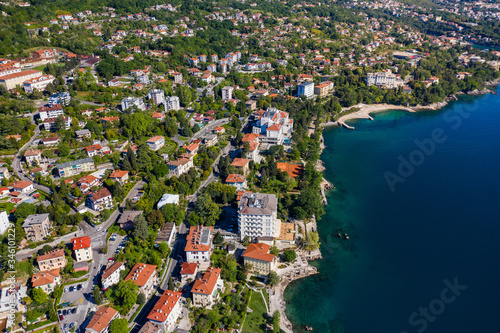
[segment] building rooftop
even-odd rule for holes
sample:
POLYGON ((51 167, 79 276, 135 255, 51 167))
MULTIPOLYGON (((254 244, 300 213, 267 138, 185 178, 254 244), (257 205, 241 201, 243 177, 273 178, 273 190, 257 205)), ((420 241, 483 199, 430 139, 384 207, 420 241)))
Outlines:
POLYGON ((250 258, 263 261, 271 262, 273 261, 275 256, 274 255, 269 253, 270 247, 269 245, 261 243, 250 243, 247 248, 243 254, 243 257, 250 258))
POLYGON ((124 281, 128 281, 129 280, 133 281, 140 287, 144 286, 150 278, 156 271, 157 266, 155 265, 146 264, 140 263, 138 263, 134 265, 134 266, 124 280, 124 281))
POLYGON ((58 268, 51 270, 34 274, 33 275, 31 279, 32 285, 32 287, 38 287, 40 286, 49 284, 54 283, 55 278, 59 277, 60 275, 60 270, 61 269, 58 268))
POLYGON ((211 295, 213 292, 217 282, 220 276, 221 270, 220 268, 209 267, 206 271, 203 277, 195 281, 191 290, 192 293, 208 295, 211 295))
POLYGON ((43 261, 46 260, 53 259, 61 257, 64 257, 65 255, 64 249, 57 249, 52 251, 45 253, 47 254, 39 255, 37 258, 37 262, 43 261))
POLYGON ((212 227, 202 226, 191 226, 189 233, 187 237, 187 242, 185 248, 185 252, 202 252, 209 251, 210 249, 212 233, 212 227))
POLYGON ((93 159, 90 157, 86 158, 73 161, 62 163, 55 166, 55 168, 59 169, 63 169, 77 165, 89 163, 94 163, 93 159))
POLYGON ((106 279, 108 278, 121 267, 125 264, 116 260, 114 263, 104 270, 104 271, 101 276, 102 279, 106 279))
POLYGON ((228 183, 244 183, 246 179, 245 179, 246 177, 242 175, 238 174, 229 174, 226 179, 225 182, 228 183))
POLYGON ((272 194, 256 193, 244 193, 240 199, 239 208, 239 213, 252 215, 271 215, 272 213, 277 211, 277 199, 276 195, 272 194))
POLYGON ((78 250, 84 248, 89 248, 91 245, 91 238, 88 236, 82 236, 84 237, 80 237, 72 238, 71 241, 73 245, 73 250, 78 250))
POLYGON ((182 294, 181 292, 174 292, 167 289, 156 303, 152 310, 148 315, 147 319, 160 322, 165 322, 172 311, 174 307, 180 299, 182 294))
POLYGON ((233 166, 239 167, 243 167, 247 165, 248 164, 250 160, 249 159, 239 158, 235 158, 231 164, 233 166))
POLYGON ((23 228, 42 223, 49 218, 49 214, 47 213, 43 214, 37 214, 29 215, 25 220, 22 226, 23 228))
POLYGON ((181 267, 181 268, 180 274, 184 274, 191 275, 196 273, 198 267, 198 263, 192 263, 184 262, 181 267))
POLYGON ((85 329, 91 329, 100 332, 104 331, 110 324, 113 318, 117 315, 117 311, 111 307, 100 307, 97 311, 92 317, 89 323, 85 329))

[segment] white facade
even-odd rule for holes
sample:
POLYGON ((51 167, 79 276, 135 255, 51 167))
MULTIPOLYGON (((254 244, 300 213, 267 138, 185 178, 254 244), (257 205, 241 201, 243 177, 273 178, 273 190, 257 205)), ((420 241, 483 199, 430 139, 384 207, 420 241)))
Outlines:
POLYGON ((165 102, 165 98, 164 91, 160 89, 154 89, 149 92, 148 97, 155 105, 161 104, 165 102))
POLYGON ((227 87, 223 87, 221 91, 222 93, 222 100, 224 101, 228 101, 232 99, 232 93, 234 89, 232 86, 225 86, 227 87))
POLYGON ((120 279, 120 272, 125 270, 125 266, 123 263, 119 262, 114 262, 113 264, 106 269, 103 273, 101 277, 101 282, 103 290, 104 289, 106 289, 115 284, 119 283, 120 279))
POLYGON ((389 88, 389 89, 398 87, 403 86, 404 83, 400 76, 391 72, 390 70, 385 72, 369 73, 367 75, 367 82, 366 80, 368 86, 374 85, 381 88, 389 88))
POLYGON ((9 222, 7 213, 5 211, 1 211, 3 212, 0 212, 0 234, 2 234, 2 235, 6 232, 9 227, 9 222))
POLYGON ((42 121, 43 121, 48 118, 56 118, 60 116, 64 116, 64 113, 62 107, 55 107, 51 108, 41 109, 39 112, 39 116, 42 121))
POLYGON ((27 296, 27 287, 20 285, 11 286, 1 289, 0 294, 0 313, 9 312, 11 309, 20 310, 21 299, 27 296))
POLYGON ((277 217, 277 197, 273 194, 251 193, 244 193, 240 201, 238 211, 238 221, 240 237, 243 241, 247 236, 251 239, 259 237, 279 237, 281 226, 281 222, 277 217))
POLYGON ((35 91, 35 89, 39 91, 44 91, 47 85, 51 83, 56 79, 53 75, 43 75, 43 76, 35 78, 30 79, 26 81, 23 83, 23 87, 26 93, 31 93, 35 91))
POLYGON ((261 139, 262 142, 277 145, 283 144, 285 138, 291 137, 293 130, 293 120, 289 118, 289 114, 287 112, 281 111, 275 108, 269 108, 261 117, 252 128, 252 132, 255 134, 259 134, 263 136, 261 139))
POLYGON ((156 136, 147 140, 147 142, 146 142, 148 146, 151 150, 156 151, 163 147, 165 143, 165 138, 162 136, 156 136))
POLYGON ((299 97, 302 96, 310 97, 314 95, 314 83, 312 82, 302 82, 298 87, 298 95, 299 97))
POLYGON ((179 110, 180 108, 180 102, 179 97, 175 96, 169 96, 165 98, 165 109, 166 111, 175 110, 179 110))
POLYGON ((135 98, 136 97, 126 97, 128 98, 124 98, 121 102, 122 111, 123 111, 134 106, 135 106, 140 110, 145 110, 145 105, 143 99, 139 97, 135 98))

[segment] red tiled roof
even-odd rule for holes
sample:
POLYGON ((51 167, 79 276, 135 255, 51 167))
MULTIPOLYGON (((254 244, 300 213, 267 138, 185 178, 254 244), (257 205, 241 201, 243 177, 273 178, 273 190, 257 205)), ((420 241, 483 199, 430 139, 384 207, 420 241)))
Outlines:
POLYGON ((37 258, 37 262, 43 261, 45 260, 57 258, 65 256, 64 249, 58 249, 49 252, 43 255, 39 255, 37 258))
POLYGON ((245 181, 245 177, 241 175, 237 174, 229 174, 226 179, 225 182, 228 183, 244 183, 245 181))
POLYGON ((233 166, 239 167, 243 167, 247 165, 248 164, 250 160, 249 159, 235 158, 231 164, 233 166))
POLYGON ((148 144, 149 142, 153 143, 164 138, 163 136, 155 136, 147 140, 148 144))
POLYGON ((112 178, 121 178, 127 175, 128 173, 128 171, 120 170, 114 170, 110 175, 109 177, 112 178))
POLYGON ((165 322, 169 316, 175 306, 180 299, 182 294, 181 292, 174 292, 167 289, 160 298, 157 302, 148 316, 147 319, 160 322, 165 322))
POLYGON ((242 257, 246 257, 254 259, 263 261, 272 262, 275 256, 274 255, 269 253, 270 246, 266 244, 260 243, 253 243, 249 244, 242 257))
POLYGON ((92 194, 92 198, 94 201, 97 200, 104 198, 108 196, 111 196, 111 194, 107 188, 104 187, 93 193, 92 194))
POLYGON ((23 71, 6 75, 2 76, 0 76, 0 80, 7 80, 20 77, 26 76, 32 74, 38 73, 42 74, 42 72, 37 70, 25 70, 27 71, 23 71))
POLYGON ((88 236, 82 236, 84 237, 80 237, 72 238, 71 241, 73 245, 73 250, 78 250, 84 248, 89 248, 91 245, 91 238, 88 236))
POLYGON ((110 307, 101 307, 93 316, 90 321, 86 328, 94 330, 98 332, 103 332, 110 324, 112 320, 117 314, 118 312, 114 309, 110 307))
POLYGON ((156 265, 145 264, 141 263, 136 263, 124 280, 125 281, 130 280, 134 282, 140 287, 144 286, 150 278, 155 272, 157 267, 156 265))
POLYGON ((208 295, 211 295, 213 292, 221 272, 220 268, 209 267, 202 278, 195 281, 191 291, 193 293, 208 295))
POLYGON ((33 275, 31 279, 32 285, 32 287, 38 287, 44 285, 51 284, 49 283, 54 283, 55 278, 60 276, 60 272, 59 268, 51 270, 34 274, 33 275))
POLYGON ((191 275, 195 273, 197 269, 198 265, 197 263, 192 263, 184 262, 181 267, 181 269, 180 274, 184 274, 191 275))
POLYGON ((102 148, 100 144, 96 144, 94 145, 86 146, 85 149, 88 153, 89 152, 99 150, 103 149, 102 148))
POLYGON ((34 184, 33 182, 27 181, 20 181, 16 183, 12 186, 15 188, 19 188, 23 189, 28 187, 29 186, 34 184))
POLYGON ((187 242, 185 247, 185 251, 188 252, 203 252, 211 250, 209 245, 201 244, 200 241, 201 233, 204 227, 205 228, 210 228, 212 231, 212 227, 195 226, 191 226, 190 229, 189 233, 187 237, 187 242))
POLYGON ((118 261, 116 261, 103 272, 101 276, 102 279, 106 279, 110 276, 123 265, 123 263, 118 261))

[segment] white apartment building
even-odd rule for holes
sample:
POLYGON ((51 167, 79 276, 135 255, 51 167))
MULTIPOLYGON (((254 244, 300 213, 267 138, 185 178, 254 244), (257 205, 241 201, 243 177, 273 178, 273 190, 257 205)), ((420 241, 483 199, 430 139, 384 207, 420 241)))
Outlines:
MULTIPOLYGON (((44 128, 46 131, 50 131, 55 130, 55 127, 56 121, 58 117, 53 117, 55 118, 47 118, 43 120, 43 124, 44 128)), ((65 130, 69 130, 71 126, 72 122, 72 118, 68 116, 62 116, 62 118, 64 122, 64 128, 65 130)))
POLYGON ((195 281, 191 290, 193 301, 193 305, 197 307, 205 307, 210 310, 217 302, 224 287, 224 283, 220 276, 221 272, 221 268, 209 267, 205 272, 203 277, 195 281))
POLYGON ((85 203, 87 207, 97 211, 100 211, 104 209, 108 209, 113 207, 113 203, 112 196, 108 189, 106 188, 101 188, 101 189, 93 193, 88 196, 85 203))
POLYGON ((298 87, 298 97, 304 96, 308 98, 314 95, 314 83, 312 82, 302 82, 298 87))
POLYGON ((209 266, 210 260, 212 240, 212 227, 204 226, 192 226, 187 237, 185 249, 186 255, 186 261, 189 263, 197 263, 201 266, 204 265, 206 269, 209 266))
POLYGON ((281 226, 281 222, 277 217, 277 198, 274 194, 252 193, 244 193, 240 201, 238 211, 238 222, 241 241, 248 237, 252 240, 258 237, 279 237, 281 226))
POLYGON ((180 102, 179 97, 175 96, 169 96, 165 98, 165 103, 164 103, 166 112, 167 111, 174 110, 179 110, 180 108, 180 102))
POLYGON ((38 109, 39 113, 39 118, 40 116, 41 121, 43 121, 48 118, 56 118, 60 116, 64 116, 63 107, 59 104, 55 104, 55 105, 48 107, 41 107, 38 109))
POLYGON ((165 143, 165 139, 164 136, 154 136, 146 141, 146 142, 148 146, 151 150, 156 151, 163 147, 165 143))
POLYGON ((293 129, 293 119, 290 119, 288 113, 274 108, 268 108, 268 110, 262 114, 252 128, 252 133, 263 135, 260 139, 261 142, 277 145, 283 144, 285 140, 289 139, 291 137, 293 129))
POLYGON ((160 298, 157 302, 148 316, 147 319, 162 328, 165 332, 169 332, 173 331, 174 326, 181 313, 181 301, 182 292, 175 292, 167 289, 160 298))
POLYGON ((0 211, 0 235, 2 235, 6 232, 10 225, 6 211, 2 211, 1 213, 0 211))
POLYGON ((367 73, 367 85, 370 86, 374 85, 380 88, 389 88, 387 89, 397 88, 404 85, 404 83, 399 74, 394 74, 389 70, 381 72, 373 73, 367 73))
POLYGON ((193 167, 193 163, 192 159, 182 158, 178 158, 177 160, 168 162, 167 164, 169 169, 169 176, 175 176, 179 177, 180 175, 188 172, 191 167, 193 167))
POLYGON ((141 110, 145 110, 145 105, 143 99, 140 97, 127 97, 123 99, 122 98, 121 105, 122 111, 123 111, 130 108, 134 106, 138 109, 141 110))
POLYGON ((116 261, 117 262, 113 262, 110 266, 105 269, 101 276, 101 281, 102 287, 103 289, 107 289, 113 285, 117 284, 120 280, 120 272, 125 270, 125 266, 124 263, 116 261))
POLYGON ((40 91, 44 91, 47 85, 51 83, 55 80, 55 76, 48 74, 50 75, 45 75, 27 80, 23 83, 23 87, 26 93, 32 93, 36 90, 40 91))
POLYGON ((0 313, 8 312, 12 309, 20 310, 21 300, 27 296, 27 286, 23 286, 19 283, 18 285, 10 286, 1 289, 0 294, 0 313))
POLYGON ((234 89, 232 86, 226 86, 221 89, 222 95, 222 100, 226 102, 232 99, 232 93, 234 89))
POLYGON ((148 94, 148 99, 152 101, 156 106, 165 102, 165 98, 164 91, 160 89, 153 89, 155 90, 151 90, 148 94))

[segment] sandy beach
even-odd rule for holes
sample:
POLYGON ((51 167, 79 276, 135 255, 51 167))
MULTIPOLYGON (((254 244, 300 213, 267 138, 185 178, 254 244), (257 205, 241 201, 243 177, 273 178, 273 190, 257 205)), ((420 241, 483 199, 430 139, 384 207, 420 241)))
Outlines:
POLYGON ((353 108, 360 108, 360 110, 358 111, 343 115, 336 122, 332 122, 323 124, 323 126, 334 125, 342 126, 349 129, 354 129, 354 127, 347 125, 346 121, 354 119, 367 119, 374 120, 370 115, 372 113, 380 112, 388 110, 401 110, 411 112, 416 112, 415 108, 402 106, 398 105, 382 104, 369 105, 363 104, 359 104, 349 108, 346 108, 343 112, 353 108))

